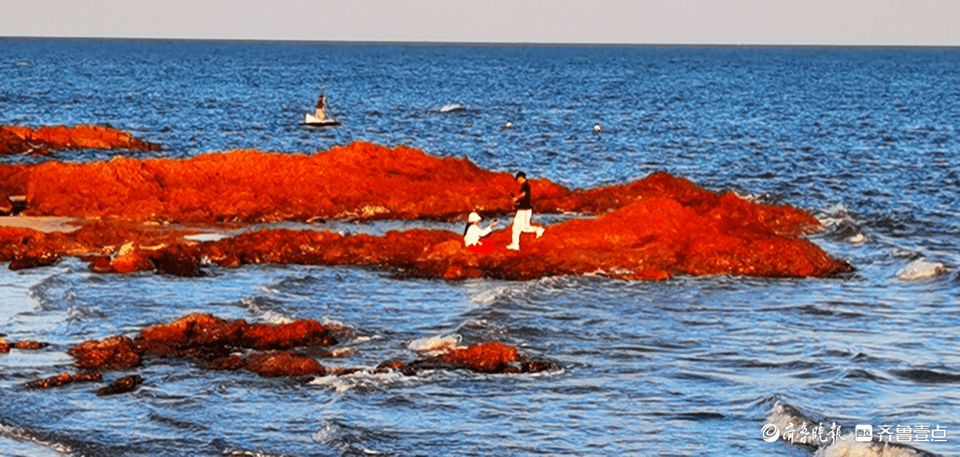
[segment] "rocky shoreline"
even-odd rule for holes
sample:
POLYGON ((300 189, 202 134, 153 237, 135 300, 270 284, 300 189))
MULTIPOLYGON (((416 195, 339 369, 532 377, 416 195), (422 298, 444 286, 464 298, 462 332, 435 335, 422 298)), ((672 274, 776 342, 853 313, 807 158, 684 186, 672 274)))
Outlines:
POLYGON ((457 280, 481 277, 525 281, 548 276, 597 274, 620 279, 665 279, 680 275, 732 275, 774 277, 830 277, 852 271, 850 264, 832 257, 803 236, 823 229, 813 215, 794 207, 760 204, 728 192, 721 194, 700 188, 689 181, 660 171, 628 184, 585 190, 570 190, 544 179, 531 180, 537 213, 573 213, 585 216, 548 226, 544 238, 524 237, 522 251, 508 251, 510 227, 492 233, 485 241, 497 247, 489 254, 475 254, 464 249, 460 234, 443 230, 415 229, 378 235, 348 235, 322 230, 288 230, 266 229, 213 241, 190 241, 183 230, 167 223, 255 223, 285 221, 314 222, 342 218, 358 222, 388 219, 464 221, 471 210, 487 216, 511 215, 515 183, 510 173, 484 170, 465 159, 438 158, 404 146, 392 149, 367 143, 356 143, 311 155, 240 151, 207 154, 184 160, 115 158, 109 161, 82 164, 50 162, 34 165, 0 165, 0 190, 26 195, 25 215, 82 218, 81 229, 67 233, 45 233, 27 228, 0 227, 0 261, 9 261, 12 269, 50 265, 65 256, 76 256, 90 263, 92 271, 111 273, 151 271, 182 276, 200 276, 206 266, 236 267, 247 264, 357 265, 396 272, 397 276, 457 280))

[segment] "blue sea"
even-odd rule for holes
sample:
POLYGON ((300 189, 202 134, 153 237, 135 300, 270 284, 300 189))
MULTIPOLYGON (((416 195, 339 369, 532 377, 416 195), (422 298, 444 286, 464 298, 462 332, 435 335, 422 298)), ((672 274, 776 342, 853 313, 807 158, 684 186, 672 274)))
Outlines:
MULTIPOLYGON (((109 125, 164 146, 162 152, 64 151, 45 157, 2 157, 4 163, 108 161, 114 155, 185 158, 205 153, 244 149, 310 154, 357 141, 417 148, 439 157, 466 157, 483 168, 545 178, 575 189, 627 183, 661 169, 718 192, 730 190, 759 201, 800 207, 819 217, 827 229, 810 240, 857 268, 855 273, 834 279, 766 279, 735 277, 681 277, 659 282, 627 282, 597 276, 545 278, 526 282, 397 279, 389 272, 356 267, 272 266, 209 269, 207 278, 94 274, 75 258, 35 270, 0 270, 0 331, 11 341, 30 339, 51 343, 44 350, 0 354, 0 455, 155 456, 516 455, 811 456, 814 449, 761 439, 761 430, 777 401, 795 406, 827 427, 869 425, 883 438, 949 457, 960 451, 960 49, 436 45, 1 39, 0 44, 0 125, 109 125), (25 382, 75 371, 66 350, 81 342, 120 334, 134 336, 145 327, 197 312, 256 323, 309 318, 345 326, 344 358, 319 360, 326 366, 370 368, 385 360, 414 360, 417 342, 446 336, 468 344, 497 340, 562 368, 534 375, 492 375, 440 370, 413 377, 364 373, 303 383, 246 372, 203 371, 186 361, 166 359, 129 371, 104 373, 106 380, 139 373, 146 381, 131 394, 97 398, 93 383, 41 391, 25 389, 25 382), (339 127, 319 129, 298 126, 322 90, 339 127), (935 268, 939 274, 908 276, 935 268)), ((331 221, 329 229, 353 232, 424 226, 460 231, 459 224, 425 221, 355 223, 331 221)), ((534 214, 534 222, 548 224, 569 215, 534 214)))

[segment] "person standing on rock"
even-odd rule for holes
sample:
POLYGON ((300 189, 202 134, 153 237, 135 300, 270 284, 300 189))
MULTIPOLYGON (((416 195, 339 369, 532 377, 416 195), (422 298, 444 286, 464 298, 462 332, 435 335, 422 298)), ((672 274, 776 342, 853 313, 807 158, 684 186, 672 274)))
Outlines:
POLYGON ((479 224, 481 218, 477 212, 471 212, 468 217, 468 223, 464 233, 464 243, 467 249, 474 253, 485 254, 490 253, 493 248, 493 244, 483 244, 481 238, 487 236, 497 224, 497 221, 492 221, 486 229, 480 229, 479 224))
POLYGON ((522 233, 536 233, 536 237, 539 238, 543 235, 545 229, 543 227, 533 226, 530 223, 532 216, 533 207, 531 202, 532 198, 529 182, 527 181, 525 173, 521 171, 517 173, 515 179, 521 185, 519 195, 513 196, 514 205, 517 210, 513 224, 512 233, 512 243, 506 247, 512 250, 520 250, 520 237, 522 233))

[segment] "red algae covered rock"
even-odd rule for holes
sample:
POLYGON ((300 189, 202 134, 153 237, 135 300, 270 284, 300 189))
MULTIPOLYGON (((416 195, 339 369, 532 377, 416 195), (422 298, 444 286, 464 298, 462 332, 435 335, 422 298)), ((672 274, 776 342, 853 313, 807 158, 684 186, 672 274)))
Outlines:
MULTIPOLYGON (((356 143, 313 155, 275 154, 252 151, 207 154, 184 160, 115 158, 109 161, 81 164, 49 162, 6 173, 16 177, 27 197, 27 215, 63 215, 89 217, 115 216, 131 220, 160 220, 204 222, 237 220, 245 222, 324 219, 454 219, 476 209, 489 213, 505 213, 513 208, 508 193, 516 186, 510 173, 497 173, 481 169, 465 159, 436 158, 414 149, 402 147, 391 149, 366 143, 356 143)), ((569 194, 567 189, 544 180, 532 180, 532 186, 543 211, 551 211, 549 199, 569 194)))
MULTIPOLYGON (((209 361, 224 357, 233 350, 246 349, 262 350, 334 345, 336 341, 322 324, 312 319, 296 321, 277 325, 263 324, 248 324, 243 320, 225 321, 208 314, 192 314, 179 319, 169 324, 155 325, 143 330, 136 340, 136 346, 142 352, 157 356, 194 357, 209 361)), ((218 363, 230 363, 223 360, 218 363)))
POLYGON ((393 370, 409 376, 415 375, 420 370, 455 369, 464 369, 480 373, 499 374, 533 373, 545 371, 551 371, 560 369, 555 364, 541 360, 529 361, 524 357, 518 355, 516 348, 497 342, 486 342, 463 348, 446 348, 444 353, 437 356, 429 357, 404 364, 398 361, 391 361, 380 364, 375 371, 382 372, 393 370))
POLYGON ((440 360, 446 363, 467 367, 474 371, 483 372, 502 372, 509 362, 518 362, 522 360, 517 354, 517 350, 514 348, 495 341, 471 346, 466 348, 459 348, 440 356, 440 360))
POLYGON ((80 382, 87 382, 98 381, 102 379, 102 375, 98 372, 86 373, 78 373, 74 375, 65 372, 60 375, 30 382, 26 384, 26 388, 38 388, 47 389, 80 382))
POLYGON ((0 126, 0 154, 26 154, 45 155, 54 150, 81 149, 117 149, 155 151, 162 149, 159 145, 140 140, 133 137, 128 133, 108 127, 99 126, 78 125, 72 128, 64 126, 41 127, 37 129, 15 126, 0 126))
POLYGON ((542 238, 524 237, 521 252, 509 251, 504 248, 510 242, 510 228, 495 232, 485 240, 496 248, 485 256, 464 250, 460 234, 437 230, 414 230, 388 233, 381 237, 366 235, 345 236, 324 232, 281 230, 264 230, 201 245, 199 250, 211 261, 223 265, 237 258, 242 263, 288 263, 330 265, 350 264, 390 269, 405 277, 441 278, 451 280, 480 277, 514 280, 528 280, 547 276, 597 274, 624 279, 664 279, 679 275, 717 275, 721 274, 770 277, 829 277, 853 270, 847 263, 832 258, 810 241, 790 234, 804 229, 809 222, 803 213, 788 208, 759 205, 728 194, 688 207, 673 199, 662 197, 645 198, 594 219, 576 219, 550 226, 542 238))
POLYGON ((137 353, 136 348, 132 340, 125 336, 115 336, 99 341, 87 341, 72 348, 66 352, 77 359, 73 366, 80 368, 120 370, 136 367, 141 364, 141 356, 137 353))
POLYGON ((38 350, 49 346, 49 343, 39 342, 31 340, 25 340, 19 341, 13 346, 17 349, 24 350, 38 350))
POLYGON ((336 344, 336 340, 330 335, 322 324, 311 319, 276 325, 262 324, 251 324, 243 327, 243 334, 242 338, 243 346, 257 350, 278 349, 285 349, 296 347, 329 346, 336 344))
MULTIPOLYGON (((98 220, 70 234, 39 234, 30 230, 0 228, 0 260, 11 260, 11 267, 39 266, 65 255, 88 255, 93 271, 120 273, 152 271, 183 276, 202 275, 201 262, 230 267, 260 263, 364 266, 394 271, 399 276, 456 280, 481 277, 524 281, 545 276, 599 274, 621 279, 658 280, 681 275, 738 275, 772 277, 829 277, 853 270, 801 236, 822 229, 813 215, 793 207, 758 204, 729 192, 720 194, 700 188, 689 181, 660 172, 629 184, 584 191, 571 191, 546 181, 531 181, 538 212, 571 211, 599 214, 593 219, 575 219, 550 226, 541 239, 526 234, 519 253, 501 248, 510 243, 510 226, 484 239, 496 249, 482 256, 463 249, 460 233, 438 230, 391 231, 382 236, 341 234, 314 230, 262 230, 216 241, 186 242, 174 230, 110 218, 98 220)), ((137 160, 121 158, 94 164, 42 164, 13 175, 29 174, 31 207, 39 215, 74 211, 84 215, 110 215, 134 220, 163 219, 190 221, 221 220, 304 220, 315 217, 384 218, 455 218, 479 207, 487 214, 505 214, 511 211, 508 192, 517 186, 510 174, 485 171, 465 160, 435 158, 410 148, 389 149, 362 142, 311 156, 275 154, 247 151, 200 156, 187 160, 137 160)))
MULTIPOLYGON (((136 346, 139 352, 161 357, 171 355, 177 357, 183 357, 204 347, 222 347, 231 346, 236 347, 239 339, 242 335, 241 326, 246 323, 242 321, 227 322, 208 314, 191 314, 168 324, 159 324, 144 329, 136 339, 136 346)), ((226 350, 212 348, 218 355, 226 350)))
POLYGON ((322 376, 326 374, 325 368, 313 358, 306 356, 289 352, 278 352, 272 353, 257 354, 250 356, 246 364, 247 369, 262 376, 268 377, 291 376, 300 376, 315 375, 322 376))

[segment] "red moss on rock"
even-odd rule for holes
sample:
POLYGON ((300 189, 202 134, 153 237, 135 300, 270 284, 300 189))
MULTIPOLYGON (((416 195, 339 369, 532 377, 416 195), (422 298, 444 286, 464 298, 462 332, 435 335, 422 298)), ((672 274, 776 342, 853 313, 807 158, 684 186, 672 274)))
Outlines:
MULTIPOLYGON (((250 222, 327 219, 457 219, 475 209, 487 214, 503 214, 512 211, 512 202, 507 193, 517 187, 510 173, 483 170, 465 159, 437 158, 407 147, 391 149, 366 143, 356 143, 312 155, 267 153, 252 151, 207 154, 184 160, 115 158, 109 161, 81 164, 49 162, 23 169, 0 171, 0 175, 17 176, 16 183, 27 197, 27 215, 64 215, 86 217, 114 216, 132 220, 165 220, 185 222, 243 221, 250 222)), ((607 210, 620 200, 607 197, 602 204, 582 202, 566 188, 545 180, 533 179, 531 183, 540 212, 578 211, 582 209, 607 210)))
POLYGON ((87 382, 98 381, 102 379, 102 375, 98 372, 86 373, 79 373, 72 375, 66 372, 56 376, 29 382, 26 385, 27 388, 38 388, 47 389, 80 382, 87 382))
POLYGON ((455 349, 441 356, 439 359, 446 363, 468 367, 472 370, 480 372, 495 372, 502 371, 508 363, 521 361, 515 348, 496 342, 489 342, 468 347, 455 349))
POLYGON ((49 346, 49 343, 40 342, 31 340, 23 340, 18 342, 13 346, 17 349, 24 350, 38 350, 49 346))
MULTIPOLYGON (((225 321, 208 314, 192 314, 179 319, 171 323, 152 326, 142 331, 136 340, 136 346, 143 353, 160 356, 190 357, 203 359, 210 363, 215 359, 227 357, 230 352, 242 349, 264 350, 273 349, 287 349, 295 347, 329 346, 337 343, 321 323, 311 319, 276 325, 264 324, 248 324, 245 320, 225 321)), ((230 361, 219 361, 231 365, 230 361)))
POLYGON ((260 324, 251 324, 243 327, 243 340, 244 346, 255 350, 286 349, 294 347, 329 346, 336 344, 336 340, 330 335, 322 324, 314 320, 310 319, 276 325, 260 324))
POLYGON ((78 125, 74 127, 59 126, 43 127, 35 129, 17 126, 0 126, 0 154, 22 154, 45 155, 51 151, 73 149, 117 149, 155 151, 162 149, 159 145, 143 141, 133 137, 129 133, 103 126, 78 125))
POLYGON ((326 374, 326 369, 319 363, 311 357, 290 352, 277 352, 273 353, 256 354, 249 357, 246 364, 247 369, 262 376, 268 377, 291 376, 302 376, 315 375, 322 376, 326 374))
POLYGON ((404 363, 397 361, 384 362, 376 368, 376 372, 397 371, 409 376, 415 375, 420 370, 455 369, 464 369, 480 373, 499 374, 533 373, 560 369, 555 364, 541 360, 530 361, 526 358, 518 355, 516 348, 497 342, 486 342, 463 348, 450 348, 441 355, 419 359, 409 363, 404 363))
MULTIPOLYGON (((101 219, 70 234, 42 234, 0 228, 0 260, 22 259, 11 263, 14 267, 40 265, 64 255, 88 255, 93 271, 120 273, 152 271, 183 276, 201 275, 201 260, 227 267, 261 263, 365 266, 395 271, 397 275, 455 280, 480 277, 522 280, 558 275, 601 274, 622 279, 664 279, 679 275, 737 275, 775 277, 828 277, 853 270, 848 264, 833 258, 801 236, 821 229, 819 222, 808 213, 791 207, 757 204, 729 192, 721 194, 701 189, 689 181, 660 172, 629 184, 576 192, 539 179, 532 181, 538 212, 573 211, 600 214, 595 219, 576 219, 550 226, 542 239, 525 235, 520 253, 501 249, 510 242, 509 226, 484 240, 496 247, 490 255, 476 255, 465 250, 459 233, 417 229, 380 235, 344 235, 321 231, 261 230, 213 242, 190 242, 161 225, 139 225, 115 219, 101 219)), ((301 220, 317 217, 384 218, 457 218, 478 207, 487 214, 511 213, 508 191, 517 187, 509 173, 492 173, 461 159, 439 159, 409 148, 388 149, 362 142, 311 156, 274 154, 246 151, 200 156, 186 160, 137 160, 121 158, 97 164, 43 164, 18 174, 30 173, 28 199, 36 214, 111 215, 136 220, 165 219, 187 221, 237 220, 250 221, 301 220)))
POLYGON ((115 336, 99 341, 88 341, 81 343, 66 352, 78 360, 73 365, 79 368, 105 370, 121 370, 136 367, 141 364, 141 357, 131 339, 125 336, 115 336))
POLYGON ((809 240, 779 233, 798 226, 799 222, 769 216, 773 211, 731 195, 717 198, 715 206, 690 207, 663 197, 646 198, 618 210, 590 220, 577 219, 549 226, 544 237, 525 236, 520 253, 504 249, 510 241, 510 227, 493 233, 484 241, 496 247, 490 254, 478 255, 465 250, 459 234, 445 231, 417 230, 390 232, 383 236, 360 235, 346 236, 328 232, 280 230, 263 230, 200 245, 199 252, 212 262, 227 266, 249 263, 356 265, 395 270, 398 275, 455 280, 477 277, 517 280, 528 280, 547 276, 596 274, 625 279, 664 279, 679 275, 715 275, 722 274, 773 277, 828 277, 853 270, 847 263, 832 258, 809 240))

